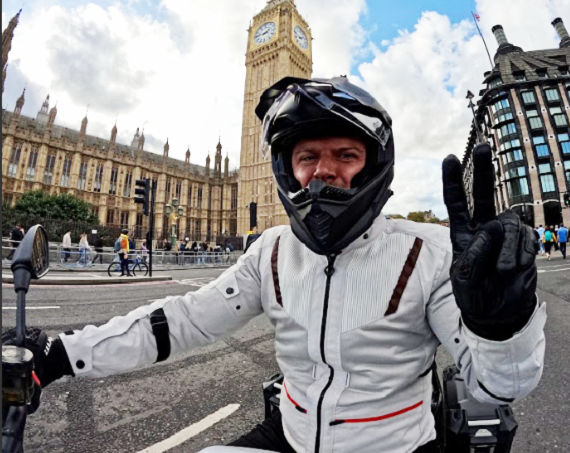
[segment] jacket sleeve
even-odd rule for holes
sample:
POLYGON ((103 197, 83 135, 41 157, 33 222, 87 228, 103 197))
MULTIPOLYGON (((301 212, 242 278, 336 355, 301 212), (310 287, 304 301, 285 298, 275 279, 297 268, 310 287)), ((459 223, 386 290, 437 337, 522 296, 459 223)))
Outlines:
POLYGON ((525 397, 537 386, 543 371, 545 347, 544 327, 546 320, 546 303, 539 304, 525 327, 511 338, 505 341, 494 341, 481 338, 470 331, 461 321, 461 314, 454 297, 449 273, 452 256, 451 250, 446 250, 438 278, 434 281, 434 286, 426 308, 426 315, 431 328, 442 344, 452 356, 471 393, 477 400, 496 404, 510 402, 525 397))
POLYGON ((242 327, 252 318, 262 313, 261 296, 261 279, 259 265, 262 253, 262 244, 258 244, 241 257, 236 264, 227 270, 214 281, 195 292, 190 292, 183 296, 171 296, 136 309, 124 316, 114 318, 100 327, 88 326, 81 330, 60 334, 74 372, 76 376, 100 377, 128 371, 156 361, 158 351, 150 320, 151 313, 158 309, 163 308, 168 323, 171 355, 210 344, 233 333, 242 327))

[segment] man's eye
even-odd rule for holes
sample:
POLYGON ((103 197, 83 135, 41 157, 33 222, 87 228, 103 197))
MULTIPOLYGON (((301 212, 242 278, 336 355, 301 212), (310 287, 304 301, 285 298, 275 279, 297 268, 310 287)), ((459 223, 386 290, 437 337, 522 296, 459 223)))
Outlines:
POLYGON ((310 161, 314 160, 314 156, 310 155, 306 156, 303 156, 298 159, 301 161, 310 161))

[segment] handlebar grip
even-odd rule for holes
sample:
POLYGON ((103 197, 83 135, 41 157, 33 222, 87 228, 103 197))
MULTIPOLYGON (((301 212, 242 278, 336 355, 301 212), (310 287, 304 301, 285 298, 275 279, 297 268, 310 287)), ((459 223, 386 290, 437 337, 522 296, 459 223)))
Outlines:
POLYGON ((27 406, 9 406, 5 414, 4 407, 3 408, 2 446, 2 453, 23 453, 23 438, 27 415, 27 406))

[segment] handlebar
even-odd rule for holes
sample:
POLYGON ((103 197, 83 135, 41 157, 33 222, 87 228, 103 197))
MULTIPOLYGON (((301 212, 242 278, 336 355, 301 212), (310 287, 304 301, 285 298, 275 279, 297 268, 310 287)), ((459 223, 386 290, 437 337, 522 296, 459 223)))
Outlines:
POLYGON ((2 420, 3 424, 2 429, 2 453, 23 453, 23 438, 27 415, 27 406, 3 406, 2 415, 2 420))

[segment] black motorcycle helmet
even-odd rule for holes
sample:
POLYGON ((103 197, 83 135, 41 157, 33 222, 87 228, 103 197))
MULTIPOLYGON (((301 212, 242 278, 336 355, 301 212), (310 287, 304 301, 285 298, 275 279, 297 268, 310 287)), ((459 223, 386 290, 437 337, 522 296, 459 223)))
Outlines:
POLYGON ((390 185, 393 179, 394 147, 390 116, 370 94, 349 82, 346 77, 337 77, 330 79, 307 79, 286 77, 264 91, 254 112, 263 123, 261 148, 265 156, 271 155, 272 167, 277 183, 279 196, 290 219, 293 232, 313 252, 326 255, 338 253, 370 227, 391 195, 390 185), (366 144, 367 155, 364 169, 352 179, 350 190, 327 185, 321 180, 311 181, 306 189, 294 178, 291 159, 293 147, 299 140, 326 137, 345 137, 358 138, 366 144))

